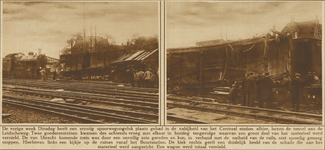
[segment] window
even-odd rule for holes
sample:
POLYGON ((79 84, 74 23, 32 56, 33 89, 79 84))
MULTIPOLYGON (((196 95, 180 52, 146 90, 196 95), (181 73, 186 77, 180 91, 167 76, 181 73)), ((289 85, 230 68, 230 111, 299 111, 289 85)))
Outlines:
POLYGON ((295 32, 294 35, 294 39, 297 39, 298 37, 298 32, 295 32))

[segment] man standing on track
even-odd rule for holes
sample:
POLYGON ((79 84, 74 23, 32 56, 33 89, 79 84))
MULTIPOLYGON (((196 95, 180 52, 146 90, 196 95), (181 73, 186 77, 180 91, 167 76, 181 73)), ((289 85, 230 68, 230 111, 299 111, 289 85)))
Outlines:
POLYGON ((291 90, 292 102, 292 106, 293 110, 298 111, 299 109, 299 103, 301 96, 301 95, 303 91, 303 82, 301 78, 299 77, 302 76, 298 73, 296 73, 294 78, 292 78, 292 83, 291 87, 292 86, 291 90))
POLYGON ((144 74, 144 78, 145 86, 146 88, 150 88, 151 86, 150 85, 150 81, 152 77, 152 74, 150 70, 152 69, 148 68, 146 72, 144 74))
POLYGON ((53 75, 53 79, 55 82, 56 78, 56 69, 54 69, 53 75))
POLYGON ((141 70, 137 72, 137 75, 139 79, 138 83, 138 87, 144 87, 144 72, 141 70))
POLYGON ((262 108, 264 104, 264 101, 268 102, 267 103, 267 108, 271 108, 272 107, 271 103, 272 105, 272 92, 273 82, 271 78, 270 79, 269 74, 267 71, 265 74, 265 77, 260 81, 261 87, 260 86, 261 94, 260 92, 261 96, 261 100, 259 106, 260 107, 262 108))
POLYGON ((259 106, 262 105, 263 107, 263 104, 260 104, 264 102, 261 98, 261 91, 263 84, 262 86, 262 82, 264 78, 264 74, 261 72, 260 72, 257 80, 256 81, 256 87, 257 101, 259 102, 259 106))
POLYGON ((309 70, 303 81, 304 85, 308 87, 309 87, 311 86, 309 85, 314 83, 314 77, 309 70))
POLYGON ((43 69, 40 67, 41 70, 40 71, 42 77, 42 81, 46 81, 46 71, 44 67, 43 69))
POLYGON ((253 101, 254 103, 253 98, 256 87, 256 82, 254 78, 252 77, 253 73, 249 73, 247 78, 246 79, 245 84, 244 86, 247 98, 247 104, 245 105, 250 106, 252 106, 253 101))
POLYGON ((139 86, 139 81, 140 79, 138 75, 138 70, 137 69, 133 72, 134 80, 134 86, 140 87, 139 86))
POLYGON ((246 104, 246 94, 245 83, 248 75, 244 77, 242 81, 242 87, 241 85, 242 89, 242 91, 243 95, 242 93, 243 97, 243 106, 247 105, 246 104))

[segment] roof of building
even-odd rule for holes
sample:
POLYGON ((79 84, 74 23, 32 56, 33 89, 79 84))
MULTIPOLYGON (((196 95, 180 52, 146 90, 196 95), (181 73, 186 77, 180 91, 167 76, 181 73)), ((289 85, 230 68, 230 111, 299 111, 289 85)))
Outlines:
MULTIPOLYGON (((167 49, 167 53, 176 53, 193 52, 198 52, 202 50, 206 50, 204 49, 210 47, 215 47, 213 48, 218 49, 226 46, 233 45, 231 46, 238 45, 247 45, 254 44, 259 42, 263 42, 263 38, 265 38, 265 35, 260 35, 260 36, 247 39, 243 39, 234 41, 225 41, 223 42, 210 45, 207 45, 199 47, 191 47, 175 48, 171 48, 167 49)), ((271 38, 270 40, 272 40, 271 38)))
MULTIPOLYGON (((322 27, 318 20, 313 20, 313 21, 295 22, 291 22, 286 25, 282 30, 281 33, 286 34, 289 32, 298 32, 298 37, 296 38, 322 38, 320 37, 315 37, 314 33, 317 28, 317 30, 321 30, 319 32, 321 35, 321 32, 322 27)), ((289 33, 292 34, 294 33, 289 33)), ((319 31, 316 31, 317 32, 319 31)))
POLYGON ((12 53, 5 56, 6 57, 10 57, 14 55, 19 55, 20 53, 23 57, 24 54, 20 52, 18 53, 12 53))
POLYGON ((142 61, 144 60, 153 54, 158 51, 158 49, 154 49, 152 50, 138 50, 130 52, 126 54, 125 54, 119 58, 115 61, 112 63, 116 63, 128 61, 142 61))
POLYGON ((26 55, 28 56, 24 56, 18 61, 36 61, 38 57, 38 55, 26 55))

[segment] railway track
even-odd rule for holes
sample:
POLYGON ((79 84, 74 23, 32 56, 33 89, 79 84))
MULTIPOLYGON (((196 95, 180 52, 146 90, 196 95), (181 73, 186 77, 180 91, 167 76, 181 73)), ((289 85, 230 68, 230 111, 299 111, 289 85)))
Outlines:
MULTIPOLYGON (((57 80, 58 82, 69 83, 86 83, 97 84, 109 86, 113 87, 117 87, 122 90, 124 89, 125 90, 133 90, 134 88, 129 85, 129 87, 126 83, 126 86, 118 86, 122 84, 117 83, 114 83, 103 80, 104 81, 88 80, 57 80)), ((154 93, 158 92, 158 88, 148 88, 136 87, 137 90, 140 90, 154 93)), ((123 85, 125 85, 124 83, 123 85)))
POLYGON ((61 98, 66 100, 68 99, 72 100, 77 103, 84 102, 82 101, 93 103, 97 103, 116 106, 127 108, 130 108, 134 110, 142 110, 149 111, 153 113, 158 113, 158 98, 142 98, 136 95, 133 97, 128 96, 112 95, 108 95, 89 93, 72 92, 62 91, 57 91, 40 89, 36 89, 24 87, 13 87, 3 86, 3 90, 5 90, 26 95, 39 96, 51 98, 61 98))
MULTIPOLYGON (((156 93, 143 92, 137 88, 133 88, 132 90, 116 89, 114 87, 103 89, 102 86, 95 85, 89 85, 86 87, 80 87, 81 84, 85 85, 87 84, 71 83, 45 82, 21 80, 4 80, 3 91, 15 93, 15 95, 30 96, 36 97, 36 100, 32 101, 32 99, 23 97, 13 97, 4 93, 4 103, 30 109, 42 111, 74 119, 86 123, 158 123, 158 94, 156 93), (99 107, 94 107, 86 105, 80 105, 72 103, 58 103, 37 99, 37 97, 43 97, 51 99, 54 98, 61 98, 65 100, 69 99, 74 101, 76 103, 86 102, 103 104, 106 106, 110 105, 119 107, 119 109, 111 109, 99 107), (65 110, 59 109, 54 110, 47 108, 41 108, 36 104, 44 105, 46 101, 46 105, 57 105, 50 107, 68 108, 64 105, 72 105, 72 106, 82 110, 94 110, 98 111, 89 115, 94 117, 87 117, 87 114, 80 114, 80 112, 74 112, 65 113, 65 110), (109 115, 122 115, 129 120, 117 120, 114 122, 110 122, 115 119, 98 119, 105 116, 96 117, 96 114, 101 114, 102 109, 106 112, 112 113, 109 115), (139 117, 143 120, 132 120, 132 117, 139 118, 139 117), (146 122, 146 118, 150 120, 146 122)), ((168 115, 167 118, 179 123, 196 124, 204 124, 204 122, 176 117, 168 115)), ((76 109, 74 107, 70 110, 76 109)))
POLYGON ((143 93, 145 92, 149 94, 156 94, 157 96, 158 90, 157 88, 148 88, 134 87, 120 86, 104 84, 89 84, 89 82, 70 81, 68 82, 57 82, 51 81, 43 82, 39 80, 34 80, 14 79, 3 79, 3 84, 20 85, 31 86, 35 87, 52 88, 62 89, 63 88, 73 88, 78 87, 78 89, 99 89, 104 90, 102 89, 109 90, 115 90, 132 92, 137 93, 141 92, 143 93))
POLYGON ((186 98, 167 97, 167 107, 171 108, 175 107, 201 111, 210 112, 235 116, 251 118, 274 122, 288 124, 322 124, 322 115, 320 115, 305 113, 286 111, 271 109, 259 108, 242 106, 226 104, 210 102, 208 102, 201 100, 195 100, 195 103, 193 103, 193 100, 185 99, 186 98))
POLYGON ((144 91, 143 89, 133 88, 125 88, 117 86, 113 86, 94 84, 78 83, 46 82, 42 82, 38 80, 32 80, 11 79, 7 80, 3 80, 3 91, 7 91, 3 95, 3 103, 17 106, 39 111, 41 111, 74 119, 83 123, 107 123, 150 124, 158 124, 159 114, 158 116, 159 108, 158 93, 144 91), (59 98, 64 99, 65 103, 49 101, 54 98, 59 98), (25 98, 27 97, 33 97, 31 98, 25 98))
POLYGON ((67 117, 73 119, 78 120, 84 123, 126 123, 149 124, 153 124, 157 123, 158 119, 158 115, 154 115, 145 113, 132 112, 103 108, 96 107, 67 103, 61 103, 48 101, 44 100, 19 97, 15 96, 9 96, 3 95, 3 103, 17 106, 26 108, 40 111, 67 117))
POLYGON ((159 96, 158 93, 150 93, 141 91, 141 89, 135 88, 131 90, 122 90, 118 89, 119 87, 114 88, 114 87, 107 88, 106 86, 101 86, 85 84, 68 84, 56 83, 36 82, 17 81, 9 80, 4 80, 3 83, 5 85, 22 86, 39 88, 46 89, 62 89, 68 91, 84 92, 100 94, 113 95, 119 95, 135 97, 135 96, 145 98, 153 98, 158 99, 159 96), (140 90, 138 91, 135 90, 140 90))

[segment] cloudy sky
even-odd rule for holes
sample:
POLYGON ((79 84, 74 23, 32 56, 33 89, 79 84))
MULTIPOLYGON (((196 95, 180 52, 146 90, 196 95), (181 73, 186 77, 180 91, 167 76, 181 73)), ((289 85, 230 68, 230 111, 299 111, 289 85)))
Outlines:
POLYGON ((171 48, 195 46, 196 42, 208 40, 220 39, 222 34, 225 40, 227 34, 227 39, 249 38, 254 35, 267 33, 273 26, 274 23, 277 30, 281 31, 284 26, 289 22, 293 15, 296 22, 314 20, 317 14, 321 23, 322 21, 322 10, 323 2, 168 2, 166 6, 167 15, 166 34, 166 38, 167 48, 171 48))
POLYGON ((101 36, 108 35, 112 36, 117 44, 120 44, 130 39, 135 35, 140 36, 158 36, 158 2, 93 2, 89 3, 77 2, 45 2, 41 3, 37 2, 3 2, 2 25, 2 52, 3 56, 10 53, 18 52, 22 52, 26 53, 31 51, 36 52, 39 48, 47 55, 54 57, 59 58, 59 52, 67 45, 66 41, 71 38, 73 34, 79 33, 83 33, 85 21, 86 36, 90 34, 90 28, 92 27, 93 36, 95 33, 94 29, 96 26, 97 36, 101 36), (84 19, 84 12, 85 14, 85 20, 84 19))

